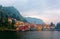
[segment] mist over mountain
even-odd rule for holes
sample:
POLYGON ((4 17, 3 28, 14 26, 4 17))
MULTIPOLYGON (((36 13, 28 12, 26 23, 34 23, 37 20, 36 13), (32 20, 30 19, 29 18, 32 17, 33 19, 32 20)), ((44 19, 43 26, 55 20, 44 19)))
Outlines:
POLYGON ((44 21, 40 19, 28 17, 25 17, 26 20, 30 23, 40 24, 44 24, 44 21))

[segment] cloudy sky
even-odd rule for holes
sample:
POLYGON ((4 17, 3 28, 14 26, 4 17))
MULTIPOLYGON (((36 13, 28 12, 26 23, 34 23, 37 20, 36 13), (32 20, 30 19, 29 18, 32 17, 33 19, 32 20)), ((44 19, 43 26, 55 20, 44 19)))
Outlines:
POLYGON ((23 14, 21 15, 27 17, 32 17, 41 19, 46 23, 54 22, 55 23, 59 22, 60 21, 59 17, 60 19, 60 0, 0 0, 0 5, 7 6, 14 6, 16 9, 17 7, 17 10, 21 13, 19 14, 23 14))

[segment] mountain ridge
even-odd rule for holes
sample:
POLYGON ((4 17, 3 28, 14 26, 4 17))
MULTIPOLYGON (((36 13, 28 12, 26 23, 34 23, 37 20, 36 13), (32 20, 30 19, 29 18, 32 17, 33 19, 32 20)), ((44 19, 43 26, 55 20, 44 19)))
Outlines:
POLYGON ((26 20, 31 23, 38 24, 44 24, 44 21, 40 19, 36 18, 29 17, 25 17, 26 20))

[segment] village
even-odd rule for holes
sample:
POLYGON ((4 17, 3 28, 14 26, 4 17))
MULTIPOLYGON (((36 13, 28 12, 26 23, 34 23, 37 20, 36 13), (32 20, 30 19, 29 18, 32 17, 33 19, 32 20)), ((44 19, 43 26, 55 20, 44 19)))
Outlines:
POLYGON ((25 22, 21 21, 17 21, 16 19, 11 18, 8 18, 8 21, 11 22, 12 22, 12 19, 16 22, 15 23, 14 26, 16 31, 53 31, 55 29, 55 25, 52 25, 52 26, 49 24, 37 24, 25 22))

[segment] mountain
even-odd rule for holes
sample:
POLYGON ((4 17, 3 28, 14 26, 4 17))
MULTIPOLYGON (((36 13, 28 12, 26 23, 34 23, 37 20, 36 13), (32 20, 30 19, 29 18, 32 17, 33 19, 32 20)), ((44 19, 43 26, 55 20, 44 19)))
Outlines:
POLYGON ((43 20, 35 18, 27 17, 24 18, 30 23, 40 24, 44 24, 43 20))
POLYGON ((2 14, 2 18, 7 16, 8 18, 8 16, 12 18, 14 18, 21 21, 26 22, 27 22, 22 16, 17 9, 12 6, 6 7, 0 6, 0 18, 2 14))

